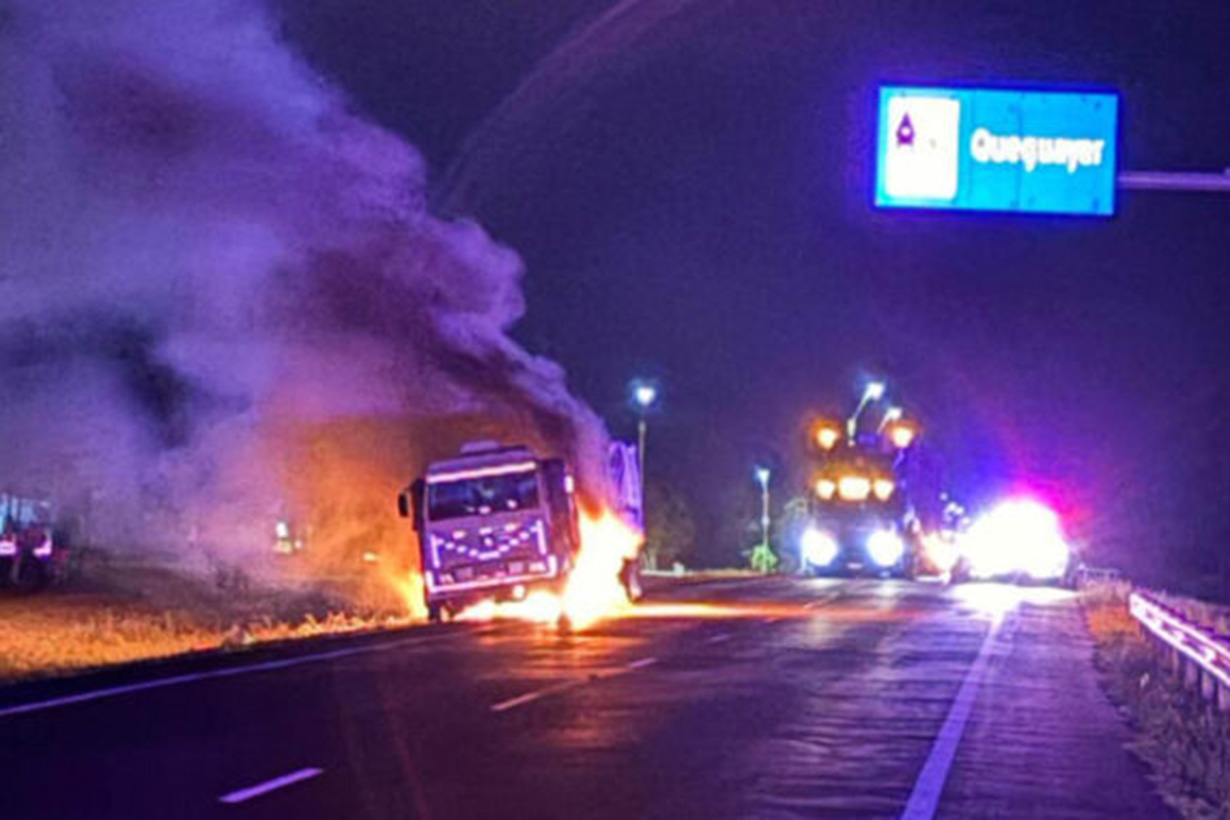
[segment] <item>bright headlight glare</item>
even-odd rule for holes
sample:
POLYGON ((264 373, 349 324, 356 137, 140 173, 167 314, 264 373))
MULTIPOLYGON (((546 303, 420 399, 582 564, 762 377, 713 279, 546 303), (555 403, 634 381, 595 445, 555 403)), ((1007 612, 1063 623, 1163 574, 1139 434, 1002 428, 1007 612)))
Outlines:
POLYGON ((956 544, 939 534, 935 533, 930 533, 923 537, 923 547, 930 563, 940 572, 948 572, 955 566, 958 558, 958 549, 956 544))
POLYGON ((828 500, 832 498, 836 491, 837 486, 831 479, 821 478, 816 481, 815 486, 815 492, 821 499, 828 500))
POLYGON ((887 501, 894 491, 895 486, 893 481, 888 479, 876 479, 873 483, 873 491, 878 500, 887 501))
POLYGON ((1069 559, 1069 548, 1063 535, 1058 516, 1050 509, 1032 500, 1020 499, 1003 503, 976 521, 964 539, 964 551, 974 577, 996 577, 1020 572, 1040 580, 1058 578, 1065 572, 1069 559))
POLYGON ((820 567, 828 566, 836 559, 839 549, 838 545, 834 538, 828 533, 818 529, 810 527, 803 532, 800 542, 801 556, 805 564, 820 567))
POLYGON ((899 535, 889 530, 880 530, 875 532, 868 538, 867 549, 869 556, 874 563, 881 567, 889 567, 899 562, 904 553, 904 543, 899 535))

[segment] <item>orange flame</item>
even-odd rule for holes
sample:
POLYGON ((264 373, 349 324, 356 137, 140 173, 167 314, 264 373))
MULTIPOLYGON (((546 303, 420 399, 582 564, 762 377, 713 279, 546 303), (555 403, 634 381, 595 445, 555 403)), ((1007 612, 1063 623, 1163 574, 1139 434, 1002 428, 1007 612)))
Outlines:
POLYGON ((627 607, 630 602, 619 576, 626 560, 636 560, 643 540, 643 535, 608 509, 604 509, 595 517, 582 513, 580 525, 582 547, 563 596, 563 610, 575 628, 583 628, 604 617, 627 607))

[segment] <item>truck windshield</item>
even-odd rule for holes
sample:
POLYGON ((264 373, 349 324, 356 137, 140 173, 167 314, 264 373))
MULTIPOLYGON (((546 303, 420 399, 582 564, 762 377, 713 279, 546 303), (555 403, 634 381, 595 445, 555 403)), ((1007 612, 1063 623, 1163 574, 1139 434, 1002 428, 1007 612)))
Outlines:
POLYGON ((12 528, 20 528, 36 526, 46 526, 50 524, 51 516, 51 508, 49 503, 4 494, 0 494, 0 531, 12 528))
POLYGON ((532 470, 527 472, 428 484, 427 518, 434 521, 462 517, 516 511, 537 507, 539 502, 537 472, 532 470))

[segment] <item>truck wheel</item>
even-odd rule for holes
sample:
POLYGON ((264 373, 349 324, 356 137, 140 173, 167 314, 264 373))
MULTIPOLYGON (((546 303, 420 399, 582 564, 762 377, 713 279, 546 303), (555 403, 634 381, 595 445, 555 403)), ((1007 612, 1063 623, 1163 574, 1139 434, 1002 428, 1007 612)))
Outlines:
POLYGON ((643 597, 643 590, 640 577, 639 562, 635 559, 625 560, 620 572, 620 580, 629 601, 635 603, 643 597))
POLYGON ((427 608, 427 615, 429 623, 437 624, 442 623, 442 605, 438 603, 430 603, 427 608))

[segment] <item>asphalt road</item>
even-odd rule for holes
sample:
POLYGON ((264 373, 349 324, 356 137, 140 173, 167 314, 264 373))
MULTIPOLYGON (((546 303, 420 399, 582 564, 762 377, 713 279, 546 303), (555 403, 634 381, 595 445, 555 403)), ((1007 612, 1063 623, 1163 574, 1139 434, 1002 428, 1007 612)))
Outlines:
POLYGON ((1128 817, 1167 817, 1140 764, 1125 748, 1127 732, 1098 688, 1089 645, 1071 594, 1054 590, 865 580, 845 581, 781 579, 667 585, 631 617, 616 618, 573 636, 521 623, 442 625, 382 638, 142 670, 0 691, 0 818, 509 818, 1128 817))

